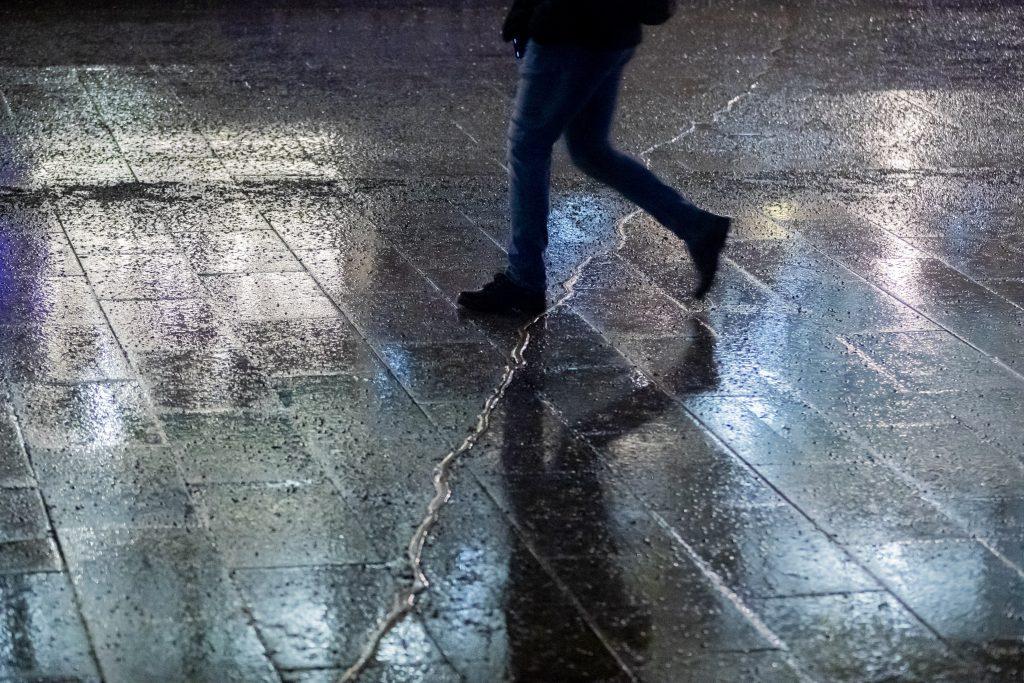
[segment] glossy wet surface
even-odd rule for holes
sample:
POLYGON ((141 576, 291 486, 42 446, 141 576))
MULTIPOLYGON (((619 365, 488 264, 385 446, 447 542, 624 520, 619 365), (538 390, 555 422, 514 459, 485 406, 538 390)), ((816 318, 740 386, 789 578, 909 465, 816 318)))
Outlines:
MULTIPOLYGON (((1024 663, 1024 208, 1020 162, 1024 149, 1024 13, 1012 3, 863 2, 686 4, 672 24, 652 32, 631 68, 622 103, 620 141, 701 203, 739 218, 722 277, 706 305, 684 299, 693 275, 679 243, 627 205, 557 162, 550 260, 554 283, 578 275, 572 298, 536 327, 526 359, 478 446, 453 469, 453 497, 429 537, 422 564, 431 583, 414 612, 383 639, 364 681, 611 680, 1019 680, 1024 663)), ((410 573, 403 554, 432 494, 431 468, 472 429, 483 402, 500 380, 520 322, 459 319, 453 296, 501 267, 507 231, 501 158, 515 67, 495 36, 502 9, 439 1, 431 6, 268 9, 90 11, 82 16, 21 8, 0 13, 0 598, 0 679, 332 681, 355 660, 410 573)))

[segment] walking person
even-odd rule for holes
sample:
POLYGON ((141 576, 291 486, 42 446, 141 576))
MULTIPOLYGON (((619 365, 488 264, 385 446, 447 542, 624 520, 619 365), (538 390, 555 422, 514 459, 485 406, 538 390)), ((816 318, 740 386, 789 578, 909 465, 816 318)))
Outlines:
POLYGON ((501 314, 541 312, 546 306, 546 277, 543 256, 548 240, 549 190, 552 148, 564 133, 571 160, 586 174, 611 187, 643 209, 684 242, 694 262, 699 279, 692 296, 702 299, 712 286, 730 226, 730 219, 698 208, 635 159, 615 149, 609 140, 622 73, 642 38, 642 24, 663 24, 674 13, 676 0, 515 0, 503 26, 503 39, 513 42, 517 56, 521 56, 520 77, 509 133, 508 162, 512 231, 507 270, 478 290, 459 293, 458 305, 472 311, 501 314))

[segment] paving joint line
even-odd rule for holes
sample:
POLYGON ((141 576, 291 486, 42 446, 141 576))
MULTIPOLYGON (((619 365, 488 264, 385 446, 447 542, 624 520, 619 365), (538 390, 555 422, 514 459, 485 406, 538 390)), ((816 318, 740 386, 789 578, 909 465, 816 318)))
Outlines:
POLYGON ((140 183, 139 179, 118 141, 113 129, 108 122, 102 112, 90 88, 83 79, 80 66, 73 68, 76 80, 92 107, 100 125, 107 133, 118 154, 118 155, 129 171, 135 183, 140 183))

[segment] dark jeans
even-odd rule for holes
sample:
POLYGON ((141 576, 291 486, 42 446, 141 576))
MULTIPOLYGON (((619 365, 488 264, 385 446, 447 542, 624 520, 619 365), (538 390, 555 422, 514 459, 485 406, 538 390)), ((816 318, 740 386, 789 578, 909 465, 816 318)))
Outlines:
POLYGON ((611 147, 610 134, 622 72, 635 50, 601 51, 566 45, 541 45, 530 41, 520 67, 520 79, 509 135, 508 159, 512 232, 507 273, 514 282, 533 291, 547 288, 543 256, 548 240, 549 189, 552 148, 564 132, 571 159, 583 172, 614 189, 650 214, 663 225, 681 237, 689 220, 703 213, 674 189, 666 185, 641 163, 611 147))

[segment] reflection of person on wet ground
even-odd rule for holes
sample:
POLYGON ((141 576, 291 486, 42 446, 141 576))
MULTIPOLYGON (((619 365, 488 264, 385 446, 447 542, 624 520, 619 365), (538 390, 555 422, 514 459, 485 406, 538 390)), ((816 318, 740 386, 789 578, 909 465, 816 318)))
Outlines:
POLYGON ((731 220, 702 210, 659 179, 644 164, 612 147, 610 136, 622 73, 642 38, 642 24, 665 23, 675 10, 676 0, 515 0, 503 27, 503 38, 515 44, 517 56, 522 56, 519 85, 509 133, 508 161, 512 231, 508 268, 479 290, 460 293, 459 304, 469 310, 490 313, 541 312, 545 306, 546 277, 543 256, 548 240, 549 185, 553 144, 564 134, 572 161, 586 174, 611 187, 649 213, 687 245, 700 279, 692 295, 701 299, 712 286, 731 220))
MULTIPOLYGON (((606 499, 604 479, 611 473, 600 461, 604 447, 677 406, 676 400, 649 384, 634 390, 564 427, 544 399, 544 330, 540 328, 529 351, 527 367, 508 389, 500 459, 509 502, 515 523, 529 534, 530 548, 519 542, 512 545, 506 602, 509 652, 509 680, 618 680, 623 671, 586 626, 569 627, 567 596, 545 572, 534 555, 543 559, 577 557, 566 583, 582 606, 597 606, 607 618, 601 625, 605 637, 639 655, 647 648, 651 637, 651 619, 642 598, 632 595, 617 564, 619 553, 606 499)), ((706 326, 696 322, 694 337, 668 375, 686 377, 686 393, 696 393, 713 388, 718 380, 714 358, 714 336, 706 326)))

